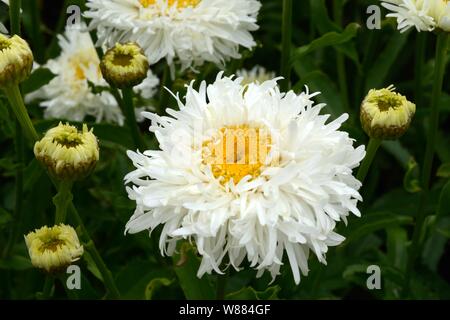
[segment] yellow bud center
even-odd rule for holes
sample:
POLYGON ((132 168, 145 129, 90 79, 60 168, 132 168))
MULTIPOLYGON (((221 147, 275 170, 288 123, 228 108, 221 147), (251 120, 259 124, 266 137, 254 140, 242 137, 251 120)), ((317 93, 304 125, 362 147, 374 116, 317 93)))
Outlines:
POLYGON ((220 180, 222 184, 226 184, 232 179, 236 185, 240 180, 249 175, 253 178, 257 178, 261 173, 262 169, 266 163, 271 148, 272 140, 271 136, 267 129, 263 127, 251 127, 247 125, 241 125, 239 126, 228 126, 222 127, 214 137, 203 142, 202 159, 204 164, 209 165, 215 178, 220 180))
POLYGON ((11 43, 6 37, 2 37, 0 40, 0 51, 2 51, 6 49, 9 49, 11 45, 11 43))
MULTIPOLYGON (((166 0, 166 3, 167 1, 169 7, 171 7, 176 3, 178 9, 180 9, 188 7, 195 7, 202 0, 166 0)), ((157 0, 139 0, 142 5, 146 8, 150 6, 155 5, 157 4, 157 0)))
POLYGON ((64 133, 57 137, 55 137, 53 141, 67 148, 73 148, 81 144, 82 143, 82 139, 80 138, 78 133, 64 133))
POLYGON ((48 251, 56 252, 59 246, 63 246, 65 243, 64 241, 55 237, 51 237, 48 239, 41 240, 43 241, 43 244, 40 249, 41 252, 48 251))
POLYGON ((115 53, 113 59, 112 63, 116 65, 123 66, 128 66, 131 64, 133 57, 131 54, 115 53))

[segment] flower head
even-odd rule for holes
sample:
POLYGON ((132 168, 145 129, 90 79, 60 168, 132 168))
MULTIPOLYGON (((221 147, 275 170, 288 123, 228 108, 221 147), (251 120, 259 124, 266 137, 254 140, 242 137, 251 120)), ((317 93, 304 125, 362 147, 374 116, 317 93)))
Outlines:
POLYGON ((387 14, 387 17, 393 17, 397 19, 398 25, 398 29, 403 32, 414 26, 419 31, 432 31, 437 28, 441 29, 447 32, 450 32, 450 0, 382 0, 382 5, 393 13, 387 14))
POLYGON ((62 50, 60 55, 55 59, 50 60, 41 67, 49 69, 55 76, 50 82, 34 92, 26 96, 26 101, 41 100, 40 105, 45 108, 44 118, 54 118, 82 122, 88 116, 94 117, 97 122, 105 121, 111 123, 117 123, 123 126, 124 118, 118 105, 112 94, 106 91, 95 92, 91 86, 105 87, 108 85, 102 76, 100 69, 100 61, 89 33, 82 31, 86 26, 82 25, 78 27, 67 27, 63 35, 58 35, 59 44, 62 50))
POLYGON ((114 47, 108 50, 105 54, 100 65, 103 76, 108 83, 118 88, 131 87, 138 85, 146 78, 149 67, 149 63, 141 48, 135 43, 129 43, 123 44, 117 43, 114 47))
POLYGON ((255 66, 250 70, 243 69, 236 71, 236 75, 243 78, 242 83, 243 85, 253 83, 253 82, 262 83, 275 77, 275 73, 273 72, 268 72, 264 67, 260 66, 255 66))
POLYGON ((44 226, 26 235, 25 240, 33 266, 44 270, 51 273, 61 271, 81 257, 83 253, 83 247, 80 243, 76 231, 70 226, 62 224, 51 227, 44 226))
POLYGON ((198 91, 188 85, 185 103, 178 98, 179 111, 168 109, 169 117, 160 117, 156 114, 144 113, 152 122, 150 129, 157 137, 161 150, 148 150, 143 153, 127 152, 136 169, 125 177, 129 197, 136 201, 136 210, 126 226, 126 232, 133 233, 153 229, 163 224, 160 242, 161 254, 172 254, 176 247, 176 242, 181 239, 193 239, 202 258, 198 276, 214 271, 221 273, 220 266, 226 255, 231 265, 237 269, 245 258, 261 273, 268 269, 274 278, 278 273, 285 253, 288 257, 296 283, 300 282, 300 269, 303 274, 308 274, 308 256, 311 249, 323 264, 328 247, 337 245, 345 239, 334 231, 337 221, 345 220, 350 211, 359 216, 356 204, 361 198, 358 192, 361 183, 353 177, 352 171, 365 155, 364 146, 355 149, 347 133, 337 130, 349 116, 345 115, 327 123, 329 116, 318 114, 324 105, 315 105, 311 99, 316 95, 307 91, 297 96, 294 92, 281 93, 275 80, 242 85, 242 78, 223 77, 221 72, 213 84, 202 83, 198 91))
POLYGON ((24 81, 29 75, 32 69, 33 63, 33 54, 27 42, 20 37, 16 35, 9 37, 0 33, 0 88, 6 88, 24 81))
POLYGON ((153 64, 165 58, 170 66, 175 61, 181 63, 183 69, 203 64, 205 61, 220 64, 230 59, 239 57, 239 46, 250 48, 254 47, 255 43, 250 32, 257 29, 256 18, 261 4, 256 0, 123 0, 90 0, 86 2, 89 9, 84 15, 92 20, 90 27, 98 29, 99 43, 111 46, 118 42, 126 41, 137 42, 144 50, 149 60, 153 64))
POLYGON ((81 132, 75 127, 68 124, 64 124, 60 123, 57 127, 50 129, 41 140, 35 143, 34 150, 36 158, 46 166, 51 174, 60 179, 67 180, 76 180, 81 179, 88 175, 94 168, 99 158, 99 149, 97 139, 92 130, 88 130, 87 126, 85 123, 81 132))
POLYGON ((362 103, 360 113, 360 117, 363 129, 370 137, 378 139, 396 139, 403 135, 409 127, 411 121, 414 115, 416 108, 415 104, 408 101, 405 96, 395 92, 395 88, 392 85, 387 88, 379 90, 371 89, 362 103))

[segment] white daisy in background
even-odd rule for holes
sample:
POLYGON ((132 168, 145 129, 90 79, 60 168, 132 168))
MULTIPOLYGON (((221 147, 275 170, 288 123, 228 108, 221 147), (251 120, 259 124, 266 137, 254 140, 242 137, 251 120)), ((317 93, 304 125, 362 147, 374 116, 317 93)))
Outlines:
POLYGON ((258 66, 254 66, 251 70, 243 69, 236 71, 236 75, 243 78, 242 85, 248 84, 253 83, 253 82, 262 83, 268 80, 275 78, 275 74, 276 73, 267 71, 264 67, 260 66, 256 65, 258 66))
MULTIPOLYGON (((40 105, 45 108, 45 118, 54 118, 75 121, 83 121, 86 116, 94 116, 97 122, 103 121, 123 125, 124 118, 116 100, 110 92, 104 91, 95 94, 89 82, 96 86, 108 86, 102 75, 99 67, 100 61, 89 33, 81 31, 87 26, 76 27, 67 27, 65 34, 58 37, 59 43, 62 50, 60 56, 41 66, 49 69, 55 76, 49 83, 26 97, 27 102, 37 99, 41 100, 40 105)), ((158 82, 154 75, 149 70, 149 76, 143 83, 140 91, 144 91, 149 95, 153 93, 158 82)))
POLYGON ((393 12, 387 15, 387 17, 393 17, 397 19, 398 29, 404 32, 414 26, 418 31, 433 31, 436 27, 448 32, 450 31, 450 1, 446 0, 383 0, 382 6, 393 12))
POLYGON ((231 58, 240 58, 239 47, 251 48, 256 45, 250 32, 258 29, 256 18, 261 5, 258 0, 90 0, 86 3, 89 9, 84 15, 92 20, 90 27, 97 28, 99 39, 99 44, 106 44, 110 47, 117 42, 137 42, 144 50, 151 64, 157 63, 161 59, 165 58, 171 67, 174 60, 181 63, 182 69, 200 65, 206 61, 221 64, 231 58))
POLYGON ((317 94, 304 93, 297 95, 293 92, 280 93, 275 79, 260 83, 242 84, 242 78, 223 77, 220 72, 215 82, 208 86, 203 81, 198 92, 189 85, 184 103, 177 97, 179 111, 168 109, 169 116, 162 117, 151 113, 143 114, 153 121, 150 129, 157 137, 161 150, 149 150, 142 153, 129 151, 128 155, 137 169, 125 176, 129 197, 136 202, 136 209, 126 226, 126 232, 135 233, 145 230, 153 231, 158 225, 163 225, 160 241, 161 254, 172 255, 179 239, 193 239, 202 258, 198 276, 214 271, 221 273, 220 266, 225 257, 238 270, 245 257, 261 274, 268 269, 274 278, 279 272, 283 257, 286 252, 296 283, 300 283, 300 270, 305 276, 308 272, 307 262, 310 249, 323 264, 328 247, 340 244, 345 239, 334 231, 337 221, 345 220, 350 211, 358 216, 357 201, 362 199, 357 191, 362 185, 351 173, 365 155, 364 145, 355 149, 347 133, 337 130, 348 117, 347 113, 327 124, 329 115, 318 115, 324 104, 315 105, 311 99, 317 94))
MULTIPOLYGON (((8 32, 8 31, 4 25, 0 22, 0 33, 2 33, 7 34, 8 32)), ((4 3, 8 5, 9 5, 9 0, 0 0, 4 3)))

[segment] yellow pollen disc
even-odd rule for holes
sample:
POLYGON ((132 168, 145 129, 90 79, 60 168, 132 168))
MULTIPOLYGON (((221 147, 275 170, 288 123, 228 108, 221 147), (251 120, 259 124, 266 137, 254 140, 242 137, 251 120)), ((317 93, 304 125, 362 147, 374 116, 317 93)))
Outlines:
MULTIPOLYGON (((166 3, 167 1, 169 7, 172 7, 175 3, 176 1, 177 5, 177 8, 181 9, 182 8, 190 7, 194 7, 202 0, 166 0, 166 3)), ((148 7, 157 4, 157 0, 139 0, 142 5, 147 8, 148 7)))
POLYGON ((232 178, 235 185, 243 178, 249 175, 253 178, 257 178, 261 173, 263 167, 266 163, 267 158, 271 148, 272 140, 271 136, 267 129, 263 127, 251 127, 247 125, 241 125, 239 126, 226 126, 218 130, 218 134, 211 139, 203 142, 202 156, 203 164, 210 165, 214 177, 220 180, 222 184, 227 184, 232 178))

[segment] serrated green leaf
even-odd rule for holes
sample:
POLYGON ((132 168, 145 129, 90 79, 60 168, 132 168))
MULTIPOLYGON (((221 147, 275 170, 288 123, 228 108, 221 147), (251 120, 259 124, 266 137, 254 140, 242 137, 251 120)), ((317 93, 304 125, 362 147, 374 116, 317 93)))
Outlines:
POLYGON ((403 185, 406 191, 411 193, 415 193, 421 191, 419 176, 419 167, 417 163, 414 158, 410 158, 407 165, 407 169, 403 180, 403 185))

